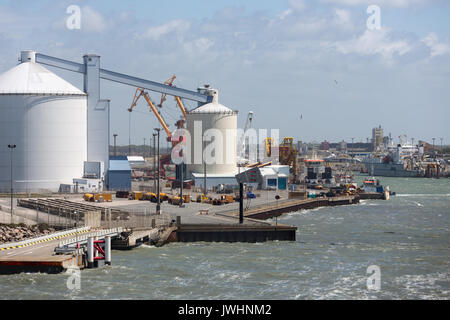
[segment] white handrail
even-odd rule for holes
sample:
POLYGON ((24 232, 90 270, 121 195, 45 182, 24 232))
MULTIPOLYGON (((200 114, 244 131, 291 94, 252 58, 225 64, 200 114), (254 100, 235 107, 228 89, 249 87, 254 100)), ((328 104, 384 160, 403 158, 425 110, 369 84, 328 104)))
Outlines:
POLYGON ((97 237, 102 238, 107 235, 111 235, 121 233, 123 230, 122 226, 117 228, 107 229, 87 234, 80 236, 77 238, 73 238, 61 241, 59 243, 58 247, 63 247, 68 245, 82 242, 86 241, 89 237, 97 237))

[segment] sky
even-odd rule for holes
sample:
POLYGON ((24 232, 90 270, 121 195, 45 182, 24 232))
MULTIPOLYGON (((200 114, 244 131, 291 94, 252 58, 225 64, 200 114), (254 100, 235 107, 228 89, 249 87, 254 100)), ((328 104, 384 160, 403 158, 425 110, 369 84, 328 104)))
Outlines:
MULTIPOLYGON (((444 139, 444 144, 450 143, 450 0, 290 0, 156 1, 83 1, 69 0, 28 1, 22 0, 0 1, 0 74, 18 64, 19 51, 29 49, 64 59, 81 62, 84 53, 100 54, 102 68, 161 82, 176 74, 175 86, 195 91, 197 87, 207 83, 218 89, 220 103, 239 112, 238 127, 243 127, 249 110, 254 112, 253 128, 280 129, 280 137, 290 136, 297 140, 313 142, 342 140, 359 142, 371 137, 371 129, 380 125, 395 138, 402 135, 419 140, 444 139), (80 29, 69 29, 66 24, 71 15, 66 9, 71 5, 80 6, 80 29), (379 7, 379 28, 373 28, 373 11, 367 8, 372 5, 379 7)), ((111 100, 111 134, 118 133, 117 145, 142 144, 144 139, 148 142, 158 122, 142 100, 132 114, 127 111, 132 101, 135 88, 101 80, 101 98, 111 100)), ((172 129, 181 114, 172 98, 168 97, 161 113, 172 129)), ((82 89, 82 76, 48 66, 52 71, 82 89)), ((158 102, 161 94, 151 93, 152 100, 158 102)), ((185 101, 189 110, 195 107, 195 102, 185 101)))

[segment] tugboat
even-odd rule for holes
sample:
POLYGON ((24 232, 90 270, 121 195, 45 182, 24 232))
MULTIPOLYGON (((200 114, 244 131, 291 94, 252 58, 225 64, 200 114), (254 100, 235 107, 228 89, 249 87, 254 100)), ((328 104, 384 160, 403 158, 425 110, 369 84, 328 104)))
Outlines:
POLYGON ((360 198, 363 199, 378 199, 382 198, 383 199, 388 200, 390 195, 389 186, 385 188, 381 185, 379 180, 374 177, 372 177, 364 180, 363 184, 359 189, 360 198))
POLYGON ((364 192, 373 193, 379 192, 383 192, 383 186, 380 185, 380 181, 379 180, 374 178, 375 177, 370 177, 372 178, 365 179, 361 188, 364 192))

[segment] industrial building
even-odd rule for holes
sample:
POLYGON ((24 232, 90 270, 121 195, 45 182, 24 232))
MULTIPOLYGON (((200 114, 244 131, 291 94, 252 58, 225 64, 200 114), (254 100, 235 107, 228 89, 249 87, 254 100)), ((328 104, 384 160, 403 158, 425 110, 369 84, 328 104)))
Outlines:
MULTIPOLYGON (((236 175, 239 171, 237 165, 237 112, 219 103, 219 91, 206 85, 195 92, 107 70, 100 68, 100 55, 88 54, 83 56, 83 64, 45 55, 28 50, 21 52, 20 63, 0 76, 0 191, 9 192, 12 183, 14 192, 35 192, 44 191, 59 192, 102 191, 105 186, 110 190, 131 190, 131 166, 146 164, 142 157, 115 159, 109 157, 110 125, 110 100, 100 98, 100 80, 109 80, 134 87, 146 97, 148 90, 174 96, 181 106, 181 99, 187 99, 198 103, 198 107, 185 113, 186 130, 192 135, 187 147, 192 158, 185 162, 184 180, 192 179, 198 187, 205 186, 209 189, 222 184, 237 184, 236 175), (78 73, 83 75, 83 92, 42 66, 42 64, 78 73), (7 146, 17 145, 14 149, 7 146)), ((260 169, 262 188, 270 187, 285 188, 290 173, 273 166, 260 169)))
POLYGON ((129 161, 126 156, 115 156, 110 159, 109 163, 109 167, 106 184, 109 190, 116 191, 124 191, 131 190, 131 167, 129 161))
POLYGON ((211 188, 220 184, 237 184, 235 176, 238 172, 237 163, 237 148, 236 144, 237 120, 237 112, 219 103, 219 95, 218 90, 207 88, 198 89, 213 98, 210 103, 204 104, 188 112, 186 118, 186 127, 191 136, 190 142, 187 146, 190 150, 190 155, 191 159, 187 162, 186 169, 186 179, 193 179, 197 187, 204 187, 204 173, 206 168, 206 187, 211 188), (214 147, 211 153, 214 161, 209 162, 209 159, 203 159, 203 149, 209 155, 208 148, 204 148, 211 143, 214 147), (229 133, 235 134, 230 137, 229 133))
POLYGON ((87 159, 87 95, 69 83, 35 62, 33 57, 24 51, 20 64, 0 75, 0 192, 10 192, 10 175, 11 155, 14 166, 14 190, 21 192, 45 190, 59 190, 60 184, 72 184, 73 178, 82 177, 84 163, 87 159), (15 144, 16 148, 9 150, 7 144, 15 144))
MULTIPOLYGON (((110 138, 109 121, 110 117, 109 100, 100 98, 100 80, 102 79, 195 101, 201 104, 212 102, 212 97, 205 93, 187 90, 107 70, 100 68, 100 56, 93 54, 83 55, 83 64, 49 56, 28 50, 21 52, 20 63, 0 76, 0 191, 8 193, 13 183, 14 192, 23 192, 75 190, 94 188, 102 189, 110 168, 109 153, 109 142, 110 138), (83 92, 42 66, 43 64, 67 70, 83 75, 83 92), (85 162, 97 164, 103 170, 96 178, 85 174, 85 162)), ((119 170, 113 169, 111 177, 115 176, 119 170)))
POLYGON ((289 165, 268 165, 266 166, 250 168, 245 170, 237 175, 237 179, 242 182, 248 185, 258 189, 271 189, 286 190, 289 176, 289 165))

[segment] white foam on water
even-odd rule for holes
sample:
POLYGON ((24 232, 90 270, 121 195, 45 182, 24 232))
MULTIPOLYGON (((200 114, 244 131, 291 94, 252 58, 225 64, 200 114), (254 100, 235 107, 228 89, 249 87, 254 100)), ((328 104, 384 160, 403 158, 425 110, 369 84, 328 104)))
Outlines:
POLYGON ((156 248, 158 248, 156 246, 152 245, 141 244, 140 247, 143 248, 149 249, 156 248))

